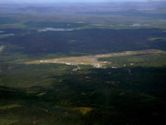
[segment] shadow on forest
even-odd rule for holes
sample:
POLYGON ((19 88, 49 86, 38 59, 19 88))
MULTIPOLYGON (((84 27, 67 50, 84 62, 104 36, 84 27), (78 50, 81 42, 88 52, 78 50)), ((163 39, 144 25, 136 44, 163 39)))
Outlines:
POLYGON ((52 83, 52 86, 48 88, 44 88, 39 86, 35 86, 30 88, 25 88, 23 89, 0 86, 0 111, 1 115, 5 114, 6 117, 12 114, 18 116, 18 124, 20 123, 24 125, 27 118, 32 119, 29 123, 37 119, 36 124, 42 124, 46 123, 50 125, 57 123, 66 125, 71 124, 98 125, 106 125, 104 124, 113 125, 156 125, 165 122, 165 111, 166 100, 165 96, 166 88, 165 80, 166 76, 166 68, 147 68, 135 67, 137 68, 101 69, 92 69, 87 72, 72 72, 67 75, 61 76, 59 83, 52 83), (21 107, 13 108, 1 108, 5 105, 14 104, 12 103, 21 105, 21 107), (23 112, 25 116, 21 116, 23 112), (68 122, 64 121, 67 120, 68 122))

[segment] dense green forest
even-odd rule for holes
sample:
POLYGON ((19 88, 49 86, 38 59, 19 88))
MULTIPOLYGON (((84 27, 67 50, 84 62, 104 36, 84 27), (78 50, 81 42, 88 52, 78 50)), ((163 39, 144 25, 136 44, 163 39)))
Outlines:
MULTIPOLYGON (((104 69, 91 69, 83 71, 76 72, 68 72, 64 74, 59 75, 56 71, 52 72, 51 75, 47 76, 43 74, 47 71, 48 75, 48 68, 44 66, 39 67, 29 66, 30 73, 26 72, 26 76, 21 76, 20 71, 18 71, 17 75, 20 74, 20 79, 25 79, 23 80, 27 82, 16 81, 22 83, 14 87, 0 87, 1 99, 0 107, 1 117, 0 119, 2 124, 11 123, 17 125, 23 124, 22 125, 34 124, 34 121, 36 124, 49 125, 58 124, 62 125, 79 124, 111 124, 115 125, 132 124, 140 125, 153 124, 158 124, 159 121, 164 123, 165 95, 166 90, 165 79, 165 74, 166 70, 162 68, 134 68, 104 69), (26 77, 34 81, 32 83, 40 82, 36 86, 28 85, 28 89, 26 86, 31 81, 26 81, 26 77), (50 81, 51 84, 48 86, 43 85, 41 81, 42 77, 46 77, 42 80, 50 81), (38 77, 37 78, 36 70, 40 71, 40 81, 38 77), (33 75, 36 79, 32 78, 33 75)), ((6 79, 5 83, 11 83, 10 79, 6 79)), ((23 70, 27 71, 27 67, 24 67, 19 70, 23 70)), ((58 67, 53 66, 52 68, 58 69, 58 67)), ((8 77, 13 78, 7 75, 4 77, 8 77)), ((12 86, 16 85, 13 82, 12 86)), ((69 66, 65 68, 68 70, 69 66)))

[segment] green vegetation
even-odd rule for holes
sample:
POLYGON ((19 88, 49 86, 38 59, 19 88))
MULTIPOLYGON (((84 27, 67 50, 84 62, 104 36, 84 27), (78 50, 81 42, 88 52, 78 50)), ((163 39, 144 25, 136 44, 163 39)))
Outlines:
POLYGON ((6 64, 2 66, 4 71, 0 80, 0 85, 2 85, 14 87, 23 87, 38 86, 47 86, 51 84, 52 84, 53 79, 49 77, 55 74, 60 75, 60 76, 69 71, 73 68, 68 66, 62 65, 27 65, 23 65, 19 64, 17 65, 13 65, 9 64, 9 65, 6 64))
POLYGON ((117 68, 96 69, 90 66, 80 66, 80 69, 76 71, 74 70, 77 66, 72 66, 57 64, 37 64, 29 65, 21 64, 21 62, 31 57, 19 55, 12 57, 3 55, 2 57, 7 57, 5 58, 1 58, 0 69, 0 124, 3 125, 9 124, 20 125, 55 125, 53 124, 62 125, 79 125, 96 124, 100 125, 112 123, 114 125, 134 124, 139 121, 138 125, 142 125, 158 123, 158 120, 163 121, 162 117, 164 114, 163 110, 165 105, 165 94, 166 88, 165 84, 166 64, 165 53, 143 54, 136 54, 125 56, 118 56, 107 58, 101 58, 100 60, 111 62, 110 66, 112 67, 117 66, 117 68), (125 63, 126 67, 122 68, 125 63), (135 64, 131 66, 131 62, 135 64), (22 61, 18 59, 22 59, 22 61))
MULTIPOLYGON (((36 73, 40 73, 40 77, 36 77, 36 81, 41 81, 40 83, 32 85, 27 86, 26 80, 20 82, 23 84, 18 85, 13 88, 5 87, 0 86, 0 111, 1 115, 0 117, 2 125, 8 124, 23 125, 35 124, 38 125, 52 125, 56 124, 61 125, 69 125, 76 124, 80 125, 85 124, 96 124, 100 125, 112 123, 114 125, 132 124, 138 121, 141 125, 156 123, 157 125, 159 119, 164 115, 163 109, 165 105, 164 95, 166 90, 165 81, 166 68, 134 68, 104 69, 97 69, 81 70, 77 72, 69 72, 62 75, 47 73, 52 69, 46 70, 48 71, 41 70, 41 67, 35 66, 36 67, 30 66, 34 68, 27 68, 30 70, 29 72, 23 68, 14 70, 24 70, 26 71, 21 73, 24 75, 16 74, 20 76, 20 79, 24 79, 25 74, 31 74, 28 80, 32 80, 33 84, 34 82, 32 75, 36 76, 36 73), (45 72, 49 75, 49 79, 52 79, 51 84, 47 87, 40 84, 42 79, 40 72, 45 72), (37 72, 36 71, 37 67, 39 68, 37 72)), ((7 73, 5 77, 12 78, 7 73)), ((1 79, 5 76, 1 75, 1 79)), ((9 80, 7 83, 11 83, 9 80)), ((14 81, 18 82, 17 80, 14 81)))
POLYGON ((20 125, 55 125, 53 124, 62 125, 71 125, 75 124, 79 125, 96 124, 100 125, 112 123, 114 125, 134 124, 139 121, 138 125, 142 125, 158 123, 158 119, 163 122, 162 116, 164 115, 165 93, 166 89, 165 82, 166 75, 165 63, 165 54, 137 54, 139 55, 121 56, 100 59, 112 62, 111 66, 122 67, 116 69, 112 68, 100 69, 96 69, 89 66, 80 66, 80 70, 74 71, 77 66, 72 66, 53 64, 38 64, 30 65, 20 64, 8 61, 8 63, 2 62, 0 66, 1 71, 0 76, 0 124, 4 125, 9 124, 20 125), (127 67, 122 68, 124 63, 127 67), (131 61, 134 65, 130 65, 131 61))
POLYGON ((112 63, 108 66, 117 67, 165 67, 166 65, 166 54, 139 54, 141 55, 137 54, 139 55, 122 56, 112 57, 99 58, 100 61, 108 61, 112 63))
POLYGON ((5 5, 7 4, 0 5, 0 125, 155 125, 166 124, 165 116, 166 96, 166 56, 165 52, 166 48, 166 17, 165 2, 161 3, 156 2, 140 3, 135 6, 133 3, 127 4, 92 4, 62 5, 21 5, 5 5), (55 64, 47 64, 46 62, 53 61, 49 58, 56 58, 55 64), (92 64, 103 64, 103 66, 95 66, 92 64), (51 27, 54 30, 46 30, 51 27), (44 32, 39 32, 45 28, 44 32))

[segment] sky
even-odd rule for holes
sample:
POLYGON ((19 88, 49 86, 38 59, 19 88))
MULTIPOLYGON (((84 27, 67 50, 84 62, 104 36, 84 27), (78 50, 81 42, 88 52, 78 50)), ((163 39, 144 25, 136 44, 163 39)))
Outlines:
POLYGON ((54 2, 52 3, 57 2, 106 2, 117 1, 115 2, 124 1, 122 2, 127 1, 166 1, 166 0, 0 0, 0 3, 50 3, 54 2))

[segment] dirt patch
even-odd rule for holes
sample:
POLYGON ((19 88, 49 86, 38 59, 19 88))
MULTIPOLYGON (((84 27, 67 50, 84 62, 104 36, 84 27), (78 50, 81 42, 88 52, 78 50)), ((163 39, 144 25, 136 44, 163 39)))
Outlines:
POLYGON ((97 68, 101 68, 107 65, 108 64, 112 63, 111 62, 103 61, 99 61, 100 58, 108 57, 125 56, 135 55, 148 54, 149 54, 166 53, 165 51, 157 50, 151 50, 153 49, 149 50, 135 51, 127 51, 115 53, 101 54, 86 56, 78 56, 80 57, 76 56, 68 57, 57 58, 47 59, 38 60, 28 61, 24 63, 27 64, 44 64, 55 63, 59 64, 74 65, 91 65, 97 68))

